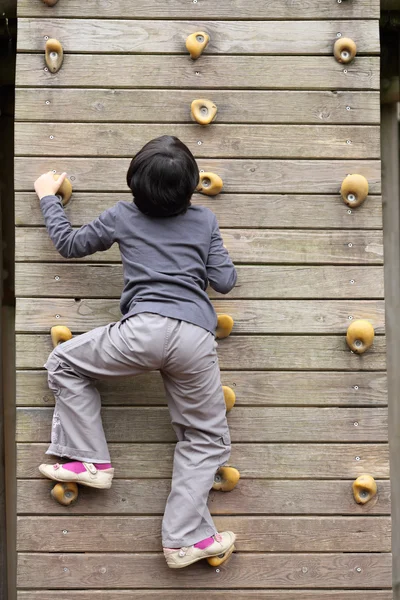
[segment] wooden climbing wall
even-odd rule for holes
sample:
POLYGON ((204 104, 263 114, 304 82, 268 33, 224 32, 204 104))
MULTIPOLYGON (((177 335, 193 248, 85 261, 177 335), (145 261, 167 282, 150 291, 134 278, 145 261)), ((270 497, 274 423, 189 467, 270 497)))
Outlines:
POLYGON ((178 600, 194 593, 199 599, 272 600, 391 600, 390 508, 386 394, 380 165, 379 48, 379 0, 276 0, 272 3, 259 0, 61 0, 51 9, 38 0, 18 0, 19 19, 15 143, 16 202, 18 531, 18 600, 178 600), (197 156, 200 168, 218 173, 226 183, 221 196, 195 198, 216 212, 226 244, 239 270, 238 285, 226 298, 211 292, 217 312, 227 312, 235 318, 234 334, 219 344, 223 383, 236 389, 237 403, 228 417, 233 440, 232 464, 238 467, 243 478, 231 494, 210 493, 210 505, 219 528, 238 532, 237 554, 218 571, 202 563, 179 572, 168 570, 160 551, 160 521, 170 482, 174 436, 170 427, 159 375, 102 384, 104 421, 117 477, 111 491, 99 493, 82 490, 78 504, 64 509, 49 498, 50 482, 39 478, 37 469, 49 440, 53 400, 42 367, 51 348, 49 330, 53 324, 65 324, 76 334, 118 318, 122 271, 117 248, 79 261, 63 261, 49 242, 32 185, 35 178, 48 169, 67 170, 75 192, 67 212, 75 227, 87 222, 120 199, 129 199, 124 176, 131 157, 148 139, 166 133, 178 135, 197 156), (361 357, 349 353, 344 336, 351 319, 370 319, 377 333, 373 348, 361 357), (370 198, 358 209, 349 210, 339 196, 341 182, 348 173, 362 173, 370 183, 370 198), (355 503, 351 491, 352 480, 365 471, 378 479, 379 496, 363 507, 355 503), (218 104, 218 121, 205 129, 190 121, 190 101, 204 96, 218 104), (64 66, 56 76, 44 71, 44 47, 47 36, 59 39, 65 50, 64 66), (212 41, 202 57, 193 63, 185 52, 185 37, 199 29, 209 33, 212 41), (359 53, 350 65, 340 65, 332 56, 332 45, 339 36, 355 39, 359 53))

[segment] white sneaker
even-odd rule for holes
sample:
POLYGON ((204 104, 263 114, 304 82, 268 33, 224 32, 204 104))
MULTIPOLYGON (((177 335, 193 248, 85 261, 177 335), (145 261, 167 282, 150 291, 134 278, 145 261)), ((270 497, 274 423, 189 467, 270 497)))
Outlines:
POLYGON ((183 547, 179 549, 173 549, 163 548, 164 554, 167 564, 171 568, 183 568, 200 560, 218 556, 227 553, 233 547, 236 537, 234 533, 230 531, 214 534, 214 541, 211 545, 204 549, 196 548, 194 545, 189 547, 183 547))
POLYGON ((39 471, 46 477, 53 480, 61 482, 74 482, 86 486, 101 489, 107 489, 111 488, 113 476, 114 476, 114 468, 99 470, 91 463, 82 462, 86 470, 81 473, 74 473, 74 472, 64 468, 61 464, 41 464, 39 467, 39 471))

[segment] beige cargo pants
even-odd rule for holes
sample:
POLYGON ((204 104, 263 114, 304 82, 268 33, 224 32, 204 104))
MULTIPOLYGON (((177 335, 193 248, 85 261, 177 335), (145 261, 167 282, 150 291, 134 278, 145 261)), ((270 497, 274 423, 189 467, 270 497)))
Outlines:
POLYGON ((164 547, 188 546, 214 534, 216 530, 207 506, 208 497, 216 470, 228 460, 230 453, 230 439, 214 336, 205 330, 189 323, 149 313, 141 313, 124 321, 97 328, 60 345, 51 354, 46 364, 49 386, 56 398, 50 446, 47 453, 82 461, 97 463, 111 462, 101 420, 101 398, 95 386, 96 380, 108 379, 120 376, 134 376, 149 370, 160 370, 163 379, 172 424, 178 440, 175 450, 171 491, 166 504, 162 528, 162 542, 164 547))

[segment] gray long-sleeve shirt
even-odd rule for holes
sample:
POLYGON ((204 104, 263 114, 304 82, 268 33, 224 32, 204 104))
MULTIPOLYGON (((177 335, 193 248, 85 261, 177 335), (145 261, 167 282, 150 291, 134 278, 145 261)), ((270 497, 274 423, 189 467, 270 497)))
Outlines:
POLYGON ((76 258, 107 250, 116 242, 119 246, 124 270, 124 286, 120 303, 123 320, 137 313, 150 312, 192 323, 214 333, 217 321, 215 312, 206 292, 208 282, 216 292, 226 294, 234 287, 237 277, 236 270, 223 243, 215 215, 204 206, 190 206, 185 214, 167 218, 152 218, 141 213, 134 203, 120 201, 88 224, 78 229, 73 229, 58 198, 54 196, 45 196, 40 203, 49 235, 60 254, 66 258, 76 258))

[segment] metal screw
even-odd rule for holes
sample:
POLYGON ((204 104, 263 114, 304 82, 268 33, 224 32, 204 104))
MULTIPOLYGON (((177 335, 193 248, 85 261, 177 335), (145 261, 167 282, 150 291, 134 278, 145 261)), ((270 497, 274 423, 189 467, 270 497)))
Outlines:
POLYGON ((343 71, 344 74, 347 74, 348 72, 347 68, 346 70, 345 68, 343 71))
POLYGON ((200 173, 204 173, 205 172, 202 168, 200 171, 200 173))
POLYGON ((202 141, 198 141, 197 143, 198 145, 202 145, 202 141))
POLYGON ((346 110, 349 111, 351 110, 351 107, 350 106, 346 106, 346 110))
POLYGON ((72 181, 74 181, 76 179, 75 176, 71 176, 70 179, 72 181))
POLYGON ((337 0, 337 3, 340 3, 338 4, 342 3, 342 0, 337 0))
POLYGON ((63 571, 66 572, 68 572, 68 568, 64 567, 63 571))
POLYGON ((352 242, 348 243, 348 247, 350 248, 354 245, 351 243, 352 242))
POLYGON ((65 535, 68 534, 68 530, 66 530, 64 529, 62 533, 65 535))
POLYGON ((359 387, 360 386, 357 385, 353 386, 353 389, 357 391, 358 389, 359 391, 359 387))
POLYGON ((201 74, 199 73, 201 72, 197 71, 195 72, 196 76, 199 76, 201 74))
POLYGON ((49 36, 45 35, 44 38, 46 41, 49 39, 49 36))
POLYGON ((354 278, 353 280, 352 278, 350 281, 350 284, 354 284, 355 282, 354 278))
POLYGON ((359 574, 362 570, 361 567, 357 567, 356 570, 359 574))
POLYGON ((55 136, 51 135, 49 137, 51 140, 55 138, 53 137, 55 136))
POLYGON ((198 0, 193 0, 193 4, 197 4, 198 0))
POLYGON ((348 320, 353 320, 353 316, 349 315, 348 318, 348 320))
POLYGON ((50 101, 48 100, 46 100, 45 104, 48 105, 50 105, 50 101))
POLYGON ((359 424, 356 420, 354 423, 355 428, 356 426, 357 428, 359 424))
POLYGON ((355 459, 356 461, 360 461, 361 460, 360 456, 356 456, 355 459))
POLYGON ((346 139, 346 144, 350 145, 352 142, 352 141, 348 139, 347 141, 346 139))
POLYGON ((337 34, 337 38, 340 38, 342 36, 341 32, 338 32, 337 34))
POLYGON ((57 275, 53 278, 57 281, 61 280, 59 279, 61 278, 57 275))
POLYGON ((302 567, 302 571, 303 573, 307 573, 308 572, 308 568, 306 567, 302 567))
MULTIPOLYGON (((216 570, 216 573, 220 573, 220 569, 218 567, 216 570)), ((196 1, 197 3, 197 0, 196 1)))
POLYGON ((352 213, 351 209, 348 209, 347 213, 349 214, 353 214, 352 213))
POLYGON ((60 315, 58 314, 56 314, 55 317, 56 319, 60 319, 60 315))
POLYGON ((47 72, 48 72, 48 68, 46 67, 44 67, 44 71, 47 72))

